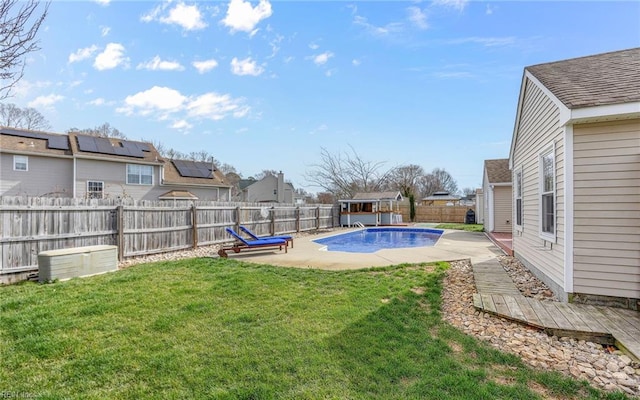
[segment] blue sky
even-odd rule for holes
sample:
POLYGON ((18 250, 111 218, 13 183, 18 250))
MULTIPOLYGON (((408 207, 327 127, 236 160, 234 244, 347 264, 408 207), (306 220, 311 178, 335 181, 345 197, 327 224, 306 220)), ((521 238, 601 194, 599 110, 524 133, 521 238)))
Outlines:
POLYGON ((233 165, 245 178, 267 169, 284 171, 286 179, 312 193, 320 189, 309 186, 303 175, 319 162, 321 147, 334 154, 355 150, 363 160, 384 163, 384 168, 416 163, 427 171, 444 167, 462 188, 481 186, 483 160, 508 157, 522 72, 525 66, 640 46, 640 2, 467 1, 463 0, 413 1, 203 1, 53 1, 40 35, 40 51, 30 55, 24 75, 9 102, 39 110, 51 122, 53 132, 65 133, 69 128, 92 128, 107 122, 134 140, 158 141, 183 153, 206 150, 221 162, 233 165))

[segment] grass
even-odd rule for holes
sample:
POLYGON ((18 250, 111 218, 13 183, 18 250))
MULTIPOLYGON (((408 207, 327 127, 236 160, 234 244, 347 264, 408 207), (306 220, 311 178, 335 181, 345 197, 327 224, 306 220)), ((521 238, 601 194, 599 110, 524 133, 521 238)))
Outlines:
POLYGON ((447 264, 407 265, 366 270, 336 272, 253 265, 232 260, 203 258, 141 265, 110 274, 43 285, 32 283, 0 287, 0 393, 43 399, 132 399, 183 399, 541 399, 624 399, 623 394, 607 394, 559 374, 528 369, 517 357, 501 353, 445 324, 440 316, 441 282, 447 264))
POLYGON ((462 230, 472 232, 483 232, 484 228, 482 224, 472 224, 452 223, 444 223, 436 226, 437 229, 443 229, 462 230))

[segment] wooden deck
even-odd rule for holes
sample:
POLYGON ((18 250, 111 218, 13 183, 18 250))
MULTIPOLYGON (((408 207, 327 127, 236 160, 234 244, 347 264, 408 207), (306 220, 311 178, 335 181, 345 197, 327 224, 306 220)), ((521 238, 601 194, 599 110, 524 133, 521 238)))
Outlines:
POLYGON ((478 293, 474 294, 474 308, 540 329, 551 335, 574 338, 604 344, 614 345, 636 360, 640 362, 640 312, 636 311, 611 307, 537 300, 523 296, 515 286, 512 280, 496 260, 492 260, 472 266, 478 293))

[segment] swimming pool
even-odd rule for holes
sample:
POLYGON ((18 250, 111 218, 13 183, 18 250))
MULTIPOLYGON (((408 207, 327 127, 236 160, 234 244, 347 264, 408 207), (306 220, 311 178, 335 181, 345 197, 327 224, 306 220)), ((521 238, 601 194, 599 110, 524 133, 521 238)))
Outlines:
POLYGON ((443 230, 433 229, 407 228, 367 228, 361 230, 314 240, 313 242, 324 245, 328 251, 337 251, 361 253, 372 253, 384 249, 389 249, 434 246, 442 234, 443 230))

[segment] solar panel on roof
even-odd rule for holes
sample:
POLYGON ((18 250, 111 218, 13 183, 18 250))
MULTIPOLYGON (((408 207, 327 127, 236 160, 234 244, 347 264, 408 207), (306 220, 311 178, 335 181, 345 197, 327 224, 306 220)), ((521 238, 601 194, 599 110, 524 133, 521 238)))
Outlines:
POLYGON ((44 133, 23 131, 14 129, 7 128, 3 128, 0 130, 0 134, 19 137, 44 140, 47 140, 47 147, 50 149, 69 150, 68 136, 60 135, 53 135, 44 133))
POLYGON ((89 136, 84 136, 78 135, 77 137, 78 147, 80 151, 90 152, 97 153, 98 151, 97 145, 95 141, 95 137, 89 136))
POLYGON ((150 151, 148 145, 140 146, 137 142, 125 141, 120 141, 120 146, 114 146, 108 138, 79 135, 77 135, 78 140, 79 150, 82 151, 103 154, 126 156, 140 158, 144 158, 144 154, 140 147, 144 147, 146 151, 150 151))
POLYGON ((182 177, 207 178, 212 178, 211 165, 205 162, 199 162, 187 160, 172 160, 172 162, 182 177))

